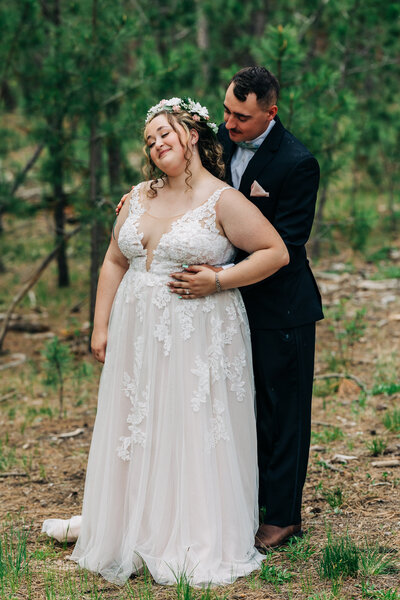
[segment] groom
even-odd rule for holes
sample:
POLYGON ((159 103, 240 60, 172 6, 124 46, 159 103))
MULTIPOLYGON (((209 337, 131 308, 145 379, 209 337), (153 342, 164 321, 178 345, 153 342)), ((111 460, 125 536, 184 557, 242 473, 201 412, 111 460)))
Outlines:
MULTIPOLYGON (((309 450, 315 341, 315 322, 323 318, 320 295, 308 262, 305 247, 313 222, 319 179, 319 167, 316 159, 282 124, 277 114, 278 108, 279 82, 265 67, 247 67, 235 74, 228 87, 224 102, 224 123, 219 127, 218 137, 223 146, 228 182, 252 201, 277 229, 287 246, 290 256, 290 263, 268 279, 241 289, 250 322, 256 390, 259 475, 259 500, 261 524, 256 536, 256 545, 261 549, 279 546, 293 536, 301 534, 301 512, 302 492, 306 474, 309 450)), ((239 252, 236 261, 244 260, 246 253, 239 252)), ((190 281, 190 274, 178 278, 190 281)))

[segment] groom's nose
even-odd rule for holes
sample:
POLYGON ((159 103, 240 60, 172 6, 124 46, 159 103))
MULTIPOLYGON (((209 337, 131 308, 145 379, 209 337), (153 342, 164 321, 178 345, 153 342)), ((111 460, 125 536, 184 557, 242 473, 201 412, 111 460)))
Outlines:
POLYGON ((236 120, 232 115, 228 115, 228 117, 226 121, 225 122, 226 127, 229 131, 229 129, 234 129, 236 126, 236 120))

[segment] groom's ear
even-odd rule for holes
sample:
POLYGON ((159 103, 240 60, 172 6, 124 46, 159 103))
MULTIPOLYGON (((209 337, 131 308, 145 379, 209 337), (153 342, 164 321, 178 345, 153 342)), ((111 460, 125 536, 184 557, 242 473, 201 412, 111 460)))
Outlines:
POLYGON ((268 111, 270 119, 270 120, 274 119, 278 111, 278 109, 277 105, 273 105, 269 107, 268 111))

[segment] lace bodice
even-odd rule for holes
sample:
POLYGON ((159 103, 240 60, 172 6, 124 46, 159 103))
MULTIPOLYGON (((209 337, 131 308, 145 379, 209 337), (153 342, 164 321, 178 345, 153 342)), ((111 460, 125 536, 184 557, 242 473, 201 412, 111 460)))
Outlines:
POLYGON ((140 188, 144 184, 140 184, 133 189, 128 198, 130 203, 128 216, 121 228, 118 239, 118 244, 121 251, 130 263, 130 268, 139 271, 145 271, 158 275, 168 275, 174 270, 181 270, 181 264, 204 264, 217 265, 232 262, 235 252, 235 248, 228 239, 221 234, 216 225, 216 218, 215 207, 223 190, 228 189, 228 186, 218 189, 201 205, 187 212, 182 216, 174 220, 168 231, 162 235, 154 251, 150 266, 146 265, 148 257, 147 252, 142 243, 143 235, 139 230, 140 218, 146 210, 140 201, 140 188))

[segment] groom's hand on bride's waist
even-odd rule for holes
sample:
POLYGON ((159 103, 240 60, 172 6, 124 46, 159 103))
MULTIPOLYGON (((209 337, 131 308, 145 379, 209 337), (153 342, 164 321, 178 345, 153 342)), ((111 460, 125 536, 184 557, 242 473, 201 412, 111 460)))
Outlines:
POLYGON ((171 292, 177 294, 180 299, 193 299, 203 297, 215 293, 216 291, 215 273, 221 271, 223 267, 216 267, 204 264, 202 265, 182 265, 183 271, 172 273, 170 275, 174 281, 168 281, 168 285, 171 292))

